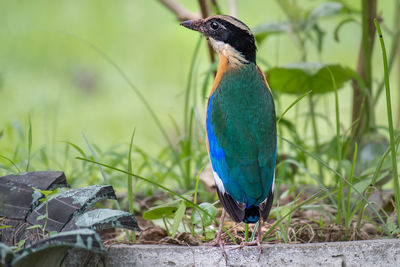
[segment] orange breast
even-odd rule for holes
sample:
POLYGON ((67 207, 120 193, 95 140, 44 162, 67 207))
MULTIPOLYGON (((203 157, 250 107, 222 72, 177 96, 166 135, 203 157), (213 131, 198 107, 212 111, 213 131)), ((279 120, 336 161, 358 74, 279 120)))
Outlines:
MULTIPOLYGON (((212 87, 210 92, 209 97, 210 98, 213 93, 214 93, 221 81, 223 76, 229 69, 228 58, 221 54, 219 54, 219 63, 216 76, 212 87)), ((209 144, 208 140, 207 131, 205 131, 206 133, 206 140, 208 155, 209 153, 209 144)), ((207 100, 206 114, 207 114, 208 104, 209 104, 207 100)))

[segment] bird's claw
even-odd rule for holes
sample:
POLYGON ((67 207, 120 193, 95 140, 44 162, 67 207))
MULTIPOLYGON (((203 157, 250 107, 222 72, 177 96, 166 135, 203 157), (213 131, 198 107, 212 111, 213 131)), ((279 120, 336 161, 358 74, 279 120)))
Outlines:
POLYGON ((257 246, 258 252, 259 252, 257 260, 259 261, 261 256, 262 252, 261 242, 258 240, 251 242, 241 242, 239 246, 236 248, 233 249, 241 249, 248 246, 257 246))
POLYGON ((210 245, 213 246, 219 246, 223 257, 224 257, 226 263, 226 265, 228 261, 228 257, 226 253, 224 248, 224 244, 222 240, 220 240, 222 239, 217 237, 210 245))

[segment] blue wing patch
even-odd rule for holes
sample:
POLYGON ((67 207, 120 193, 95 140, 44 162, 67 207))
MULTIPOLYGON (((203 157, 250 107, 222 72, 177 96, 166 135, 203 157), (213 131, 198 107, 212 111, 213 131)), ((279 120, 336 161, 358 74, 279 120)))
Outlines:
POLYGON ((218 174, 224 185, 227 181, 228 173, 228 167, 225 159, 225 155, 224 151, 222 147, 218 145, 217 139, 213 131, 213 127, 211 123, 211 109, 213 97, 213 93, 209 99, 207 114, 206 125, 210 157, 211 162, 213 170, 218 174))
POLYGON ((216 136, 214 135, 213 128, 211 121, 211 110, 212 102, 214 94, 212 94, 209 100, 207 114, 206 125, 209 147, 210 158, 212 166, 214 172, 216 172, 222 181, 224 187, 224 191, 227 191, 235 200, 240 202, 244 202, 246 197, 244 193, 240 188, 239 183, 230 179, 229 178, 229 168, 225 158, 225 154, 223 148, 218 144, 216 136))

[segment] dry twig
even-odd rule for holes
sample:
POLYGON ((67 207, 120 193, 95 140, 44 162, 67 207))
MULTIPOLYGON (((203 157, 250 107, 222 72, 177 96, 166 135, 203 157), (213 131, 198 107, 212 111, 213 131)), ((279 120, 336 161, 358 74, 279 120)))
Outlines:
POLYGON ((196 19, 198 19, 202 17, 198 14, 192 12, 187 9, 186 8, 175 1, 173 0, 159 0, 162 4, 175 14, 178 20, 181 21, 196 19))

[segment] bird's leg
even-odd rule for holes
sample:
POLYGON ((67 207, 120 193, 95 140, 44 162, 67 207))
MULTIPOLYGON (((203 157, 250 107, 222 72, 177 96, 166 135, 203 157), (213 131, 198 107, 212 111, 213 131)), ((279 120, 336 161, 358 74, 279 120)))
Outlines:
POLYGON ((219 246, 221 250, 222 254, 225 259, 226 263, 227 261, 227 255, 224 249, 224 245, 222 240, 221 239, 222 230, 224 218, 226 214, 226 212, 224 208, 222 210, 222 214, 220 220, 219 229, 217 235, 217 236, 214 241, 212 245, 215 246, 219 246))

